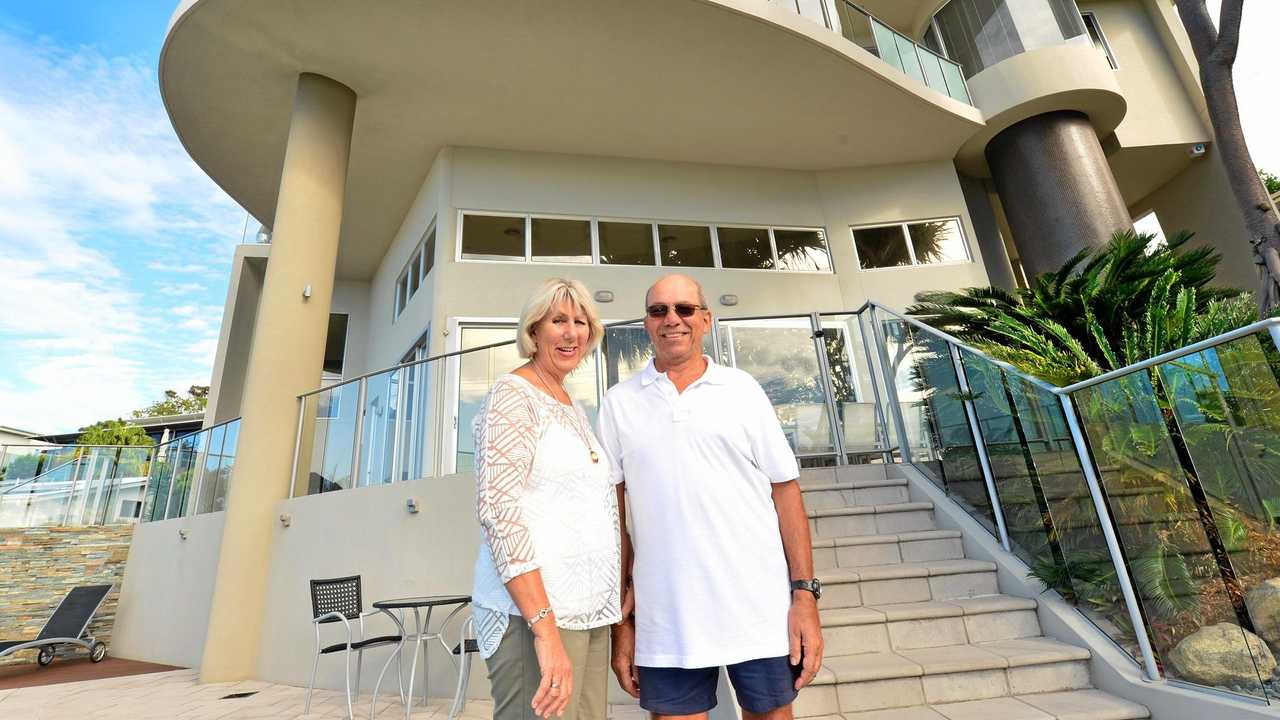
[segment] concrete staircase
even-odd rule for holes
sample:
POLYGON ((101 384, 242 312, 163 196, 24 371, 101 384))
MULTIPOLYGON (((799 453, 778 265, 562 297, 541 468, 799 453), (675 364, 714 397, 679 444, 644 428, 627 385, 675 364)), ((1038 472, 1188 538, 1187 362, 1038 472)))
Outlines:
POLYGON ((910 502, 907 479, 900 468, 891 464, 802 470, 801 482, 809 515, 817 574, 825 586, 820 606, 826 646, 824 666, 811 686, 802 691, 795 707, 795 716, 873 720, 1130 720, 1150 717, 1146 708, 1090 688, 1089 651, 1042 636, 1034 600, 1000 595, 994 563, 965 559, 960 532, 936 529, 931 502, 910 502))

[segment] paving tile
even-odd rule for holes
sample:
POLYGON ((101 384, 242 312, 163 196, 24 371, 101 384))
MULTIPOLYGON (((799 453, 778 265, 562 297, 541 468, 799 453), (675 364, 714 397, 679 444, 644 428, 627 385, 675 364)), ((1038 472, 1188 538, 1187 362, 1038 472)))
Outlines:
POLYGON ((914 707, 851 713, 846 713, 843 720, 946 720, 946 718, 927 706, 914 707))
POLYGON ((1096 690, 1071 691, 1017 696, 1018 699, 1062 720, 1133 720, 1149 717, 1149 712, 1145 707, 1096 690))

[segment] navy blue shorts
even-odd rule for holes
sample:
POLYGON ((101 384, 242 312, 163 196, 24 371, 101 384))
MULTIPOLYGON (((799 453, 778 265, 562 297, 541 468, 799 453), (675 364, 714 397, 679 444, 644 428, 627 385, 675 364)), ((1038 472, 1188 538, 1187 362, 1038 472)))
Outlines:
MULTIPOLYGON (((665 715, 686 715, 706 712, 715 707, 719 671, 718 667, 690 669, 682 668, 637 667, 641 707, 650 712, 665 715)), ((764 713, 792 703, 798 694, 793 685, 800 674, 800 666, 790 666, 787 656, 746 661, 726 667, 739 704, 743 709, 753 713, 764 713)))

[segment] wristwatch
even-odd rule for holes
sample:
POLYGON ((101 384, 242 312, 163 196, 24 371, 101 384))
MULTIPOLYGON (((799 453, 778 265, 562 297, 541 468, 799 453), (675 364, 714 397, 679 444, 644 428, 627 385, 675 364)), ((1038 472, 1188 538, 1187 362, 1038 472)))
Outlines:
POLYGON ((821 598, 821 584, 819 580, 815 578, 808 580, 793 580, 791 583, 791 590, 803 590, 811 592, 817 600, 821 598))

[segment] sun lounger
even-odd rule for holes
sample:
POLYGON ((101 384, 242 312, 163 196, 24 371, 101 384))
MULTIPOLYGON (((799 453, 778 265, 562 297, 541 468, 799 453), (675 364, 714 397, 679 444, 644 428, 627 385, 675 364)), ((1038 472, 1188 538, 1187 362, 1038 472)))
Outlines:
POLYGON ((93 637, 84 635, 94 615, 113 587, 109 585, 77 586, 65 596, 34 640, 0 640, 0 658, 23 650, 39 648, 37 661, 42 667, 52 663, 57 645, 78 645, 88 650, 92 662, 99 662, 106 656, 107 646, 93 637))

